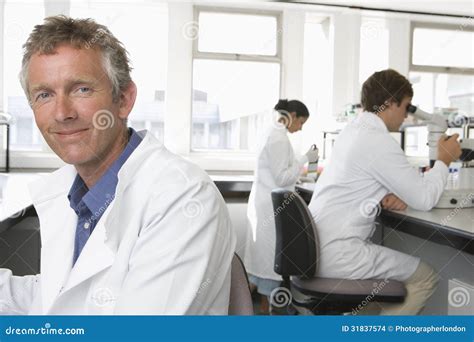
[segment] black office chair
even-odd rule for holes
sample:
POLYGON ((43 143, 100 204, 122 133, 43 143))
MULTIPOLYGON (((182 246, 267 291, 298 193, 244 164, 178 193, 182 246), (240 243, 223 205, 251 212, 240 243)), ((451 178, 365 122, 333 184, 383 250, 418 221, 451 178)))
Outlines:
POLYGON ((271 194, 275 214, 276 236, 274 271, 283 277, 283 286, 291 291, 293 304, 300 312, 316 314, 342 314, 348 312, 357 311, 367 302, 383 302, 398 303, 403 302, 406 295, 406 290, 403 283, 395 280, 371 279, 358 280, 327 278, 316 277, 319 251, 316 226, 305 202, 297 193, 283 189, 275 189, 271 194))

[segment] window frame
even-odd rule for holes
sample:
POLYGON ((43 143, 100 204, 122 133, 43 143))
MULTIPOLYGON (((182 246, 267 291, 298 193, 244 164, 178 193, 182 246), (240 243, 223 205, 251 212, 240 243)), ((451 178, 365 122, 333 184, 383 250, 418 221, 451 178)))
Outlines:
POLYGON ((469 25, 461 25, 415 21, 411 21, 410 26, 409 59, 409 71, 418 72, 440 73, 447 74, 455 74, 474 75, 474 68, 462 67, 440 66, 434 66, 413 64, 413 53, 414 33, 415 29, 419 28, 432 29, 439 29, 455 31, 465 31, 474 32, 474 27, 469 25))
MULTIPOLYGON (((199 25, 199 16, 201 12, 225 14, 235 14, 274 17, 276 20, 276 52, 275 56, 252 54, 226 53, 220 52, 207 52, 199 51, 199 35, 192 42, 192 54, 191 97, 193 96, 193 87, 194 81, 193 77, 194 65, 194 60, 238 61, 256 62, 265 63, 274 63, 279 65, 279 97, 281 97, 284 85, 282 84, 283 76, 283 61, 282 56, 283 52, 282 48, 283 38, 283 11, 279 10, 272 10, 250 9, 227 7, 210 7, 197 5, 193 7, 193 21, 199 25)), ((192 136, 193 124, 193 113, 191 107, 190 114, 190 128, 189 133, 190 135, 188 149, 190 157, 200 159, 209 156, 216 158, 220 156, 238 156, 247 160, 254 157, 255 153, 247 150, 240 150, 193 148, 192 136)))

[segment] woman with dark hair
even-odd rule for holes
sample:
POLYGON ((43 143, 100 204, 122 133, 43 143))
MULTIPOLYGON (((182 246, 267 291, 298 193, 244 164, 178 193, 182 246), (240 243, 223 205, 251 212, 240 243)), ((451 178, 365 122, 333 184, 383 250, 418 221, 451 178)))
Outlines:
POLYGON ((311 148, 304 156, 296 158, 287 133, 294 133, 301 130, 309 116, 309 111, 303 103, 297 100, 280 100, 275 107, 276 119, 263 137, 257 152, 257 163, 254 180, 248 203, 247 215, 252 235, 247 241, 245 257, 245 265, 250 276, 251 283, 255 285, 259 293, 265 296, 270 296, 273 290, 280 286, 281 277, 273 271, 275 244, 275 229, 274 216, 271 198, 271 191, 277 188, 294 189, 303 167, 306 162, 315 162, 318 158, 318 150, 311 148))

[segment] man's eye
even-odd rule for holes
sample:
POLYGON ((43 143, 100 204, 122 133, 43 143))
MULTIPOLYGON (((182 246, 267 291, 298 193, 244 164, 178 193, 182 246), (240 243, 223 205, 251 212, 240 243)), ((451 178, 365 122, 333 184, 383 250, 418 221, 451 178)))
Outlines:
POLYGON ((38 94, 36 98, 36 100, 40 100, 47 99, 50 95, 50 94, 46 92, 41 92, 43 93, 38 94))
POLYGON ((87 93, 91 92, 91 88, 87 87, 80 87, 79 89, 78 87, 78 92, 81 93, 87 93))

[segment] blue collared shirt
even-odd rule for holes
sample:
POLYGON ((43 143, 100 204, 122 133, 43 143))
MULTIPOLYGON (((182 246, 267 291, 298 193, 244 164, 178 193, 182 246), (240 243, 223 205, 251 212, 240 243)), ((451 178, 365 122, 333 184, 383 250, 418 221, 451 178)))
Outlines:
POLYGON ((114 198, 117 184, 118 184, 118 172, 126 161, 143 139, 136 131, 129 127, 129 141, 123 151, 117 159, 90 190, 78 174, 75 179, 69 192, 68 197, 71 207, 78 216, 78 220, 76 228, 74 249, 73 266, 78 258, 82 250, 100 218, 114 198))

